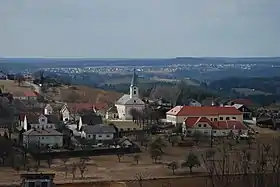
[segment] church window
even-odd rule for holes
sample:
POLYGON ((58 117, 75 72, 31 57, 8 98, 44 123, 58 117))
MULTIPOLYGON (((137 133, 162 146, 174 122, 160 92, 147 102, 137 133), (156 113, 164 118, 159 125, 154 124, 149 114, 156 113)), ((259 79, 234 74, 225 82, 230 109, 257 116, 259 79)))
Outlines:
POLYGON ((134 90, 136 90, 136 87, 134 87, 134 90))
POLYGON ((136 95, 136 91, 134 91, 134 95, 136 95))
POLYGON ((136 103, 136 100, 134 100, 134 103, 136 103))

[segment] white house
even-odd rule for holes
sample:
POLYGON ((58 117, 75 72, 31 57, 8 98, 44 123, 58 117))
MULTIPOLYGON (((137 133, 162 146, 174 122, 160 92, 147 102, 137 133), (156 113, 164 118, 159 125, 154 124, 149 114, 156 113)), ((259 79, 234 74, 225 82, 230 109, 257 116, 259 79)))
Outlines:
POLYGON ((194 134, 192 133, 199 132, 205 136, 211 136, 211 134, 214 136, 226 136, 231 132, 232 132, 237 135, 238 134, 247 134, 248 130, 247 126, 245 125, 240 121, 234 120, 214 121, 210 121, 208 118, 204 117, 188 117, 182 127, 182 131, 186 136, 190 136, 194 134))
POLYGON ((54 147, 62 147, 63 145, 63 134, 59 132, 54 129, 41 129, 31 128, 31 129, 23 133, 23 146, 27 148, 32 146, 47 147, 45 146, 54 147))
POLYGON ((53 113, 53 109, 51 105, 49 104, 47 104, 44 108, 44 115, 49 115, 53 113))
POLYGON ((70 112, 67 106, 67 104, 66 104, 61 108, 60 113, 62 117, 63 122, 66 122, 70 120, 70 112))
POLYGON ((38 123, 33 122, 29 123, 31 128, 28 131, 28 119, 25 114, 23 122, 23 129, 26 131, 22 134, 23 136, 23 144, 26 148, 30 147, 30 145, 40 146, 42 147, 46 146, 55 147, 59 147, 63 146, 63 134, 55 130, 55 124, 51 123, 48 122, 48 117, 44 116, 46 115, 41 114, 37 119, 38 123))
POLYGON ((82 137, 88 140, 90 140, 94 142, 95 143, 111 144, 113 142, 116 131, 114 127, 109 125, 102 124, 98 124, 96 125, 88 125, 83 127, 82 133, 82 137))
POLYGON ((144 109, 145 105, 145 104, 139 97, 139 89, 137 85, 137 76, 134 68, 134 71, 130 87, 130 92, 129 96, 128 94, 123 95, 115 104, 115 105, 117 109, 119 119, 126 120, 132 120, 133 117, 132 116, 129 112, 133 109, 138 110, 140 111, 144 109))

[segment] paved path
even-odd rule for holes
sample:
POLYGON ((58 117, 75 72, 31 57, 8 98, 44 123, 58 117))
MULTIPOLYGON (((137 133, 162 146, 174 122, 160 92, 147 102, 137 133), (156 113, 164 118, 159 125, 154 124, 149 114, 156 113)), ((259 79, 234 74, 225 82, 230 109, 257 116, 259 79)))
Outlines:
POLYGON ((40 94, 41 94, 41 87, 31 82, 25 81, 25 84, 34 88, 34 91, 40 94))

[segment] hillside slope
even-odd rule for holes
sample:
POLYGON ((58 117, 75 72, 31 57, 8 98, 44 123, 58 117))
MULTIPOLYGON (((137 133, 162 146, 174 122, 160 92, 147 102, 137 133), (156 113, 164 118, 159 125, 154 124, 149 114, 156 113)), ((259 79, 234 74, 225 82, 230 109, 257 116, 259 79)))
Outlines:
POLYGON ((107 91, 103 90, 80 85, 77 85, 73 86, 64 86, 57 88, 49 88, 46 93, 46 97, 49 99, 57 101, 68 102, 72 102, 91 103, 95 104, 97 103, 101 103, 105 104, 109 106, 114 104, 118 98, 119 99, 122 95, 122 94, 117 92, 111 91, 107 91))

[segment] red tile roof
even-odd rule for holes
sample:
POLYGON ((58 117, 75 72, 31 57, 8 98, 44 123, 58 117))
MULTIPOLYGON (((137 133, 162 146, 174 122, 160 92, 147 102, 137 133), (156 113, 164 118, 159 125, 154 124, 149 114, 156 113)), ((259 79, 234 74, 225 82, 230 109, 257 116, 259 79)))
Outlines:
POLYGON ((193 128, 197 123, 202 122, 206 123, 214 129, 232 129, 243 130, 247 129, 246 125, 245 125, 241 122, 236 120, 218 121, 211 122, 208 118, 204 117, 189 117, 185 120, 185 124, 187 128, 193 128))
POLYGON ((190 128, 194 127, 197 123, 202 122, 204 122, 210 125, 211 127, 212 125, 212 124, 210 120, 208 118, 204 117, 188 117, 185 121, 186 126, 189 128, 190 128))
POLYGON ((31 91, 29 92, 23 92, 23 95, 27 97, 37 97, 36 93, 31 91))
POLYGON ((242 115, 242 112, 241 112, 234 107, 228 107, 210 106, 197 107, 195 106, 176 106, 167 112, 167 114, 177 116, 202 116, 221 115, 242 115))
POLYGON ((253 102, 251 100, 247 99, 237 99, 230 101, 236 104, 240 104, 248 106, 253 104, 253 102))

